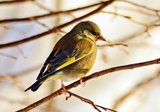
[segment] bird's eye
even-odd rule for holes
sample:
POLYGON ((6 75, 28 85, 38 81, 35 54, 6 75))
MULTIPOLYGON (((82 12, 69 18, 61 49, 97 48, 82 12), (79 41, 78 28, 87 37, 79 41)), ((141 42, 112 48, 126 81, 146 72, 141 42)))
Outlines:
POLYGON ((90 32, 94 35, 97 35, 97 32, 93 31, 90 32))

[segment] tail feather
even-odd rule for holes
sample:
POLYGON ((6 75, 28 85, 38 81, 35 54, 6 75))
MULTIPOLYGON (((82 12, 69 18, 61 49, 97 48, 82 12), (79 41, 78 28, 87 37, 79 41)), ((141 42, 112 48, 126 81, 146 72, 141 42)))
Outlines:
POLYGON ((34 92, 35 91, 41 86, 42 82, 39 80, 36 81, 36 82, 25 90, 26 91, 30 90, 30 89, 34 92))

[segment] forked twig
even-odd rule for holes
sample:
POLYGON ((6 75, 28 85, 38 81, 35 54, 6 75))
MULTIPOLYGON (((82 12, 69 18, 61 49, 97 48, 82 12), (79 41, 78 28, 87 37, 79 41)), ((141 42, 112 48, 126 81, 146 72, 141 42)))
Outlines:
POLYGON ((89 100, 89 99, 82 97, 76 94, 66 90, 65 92, 68 93, 69 95, 68 97, 66 97, 66 100, 67 100, 72 97, 71 96, 73 96, 81 100, 82 101, 91 105, 94 107, 94 109, 96 109, 98 112, 101 112, 101 110, 99 108, 103 109, 104 110, 106 111, 109 110, 114 112, 118 112, 112 109, 111 109, 101 106, 95 104, 95 105, 93 101, 89 100), (98 108, 98 107, 100 107, 98 108))

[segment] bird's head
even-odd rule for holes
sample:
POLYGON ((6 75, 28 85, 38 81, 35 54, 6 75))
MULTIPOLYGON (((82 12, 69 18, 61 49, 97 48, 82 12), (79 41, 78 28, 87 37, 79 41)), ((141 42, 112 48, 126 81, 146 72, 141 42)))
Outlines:
POLYGON ((102 35, 101 34, 100 28, 93 22, 89 21, 84 21, 79 23, 73 28, 75 32, 76 31, 77 31, 82 33, 88 37, 95 41, 99 40, 106 41, 102 35))

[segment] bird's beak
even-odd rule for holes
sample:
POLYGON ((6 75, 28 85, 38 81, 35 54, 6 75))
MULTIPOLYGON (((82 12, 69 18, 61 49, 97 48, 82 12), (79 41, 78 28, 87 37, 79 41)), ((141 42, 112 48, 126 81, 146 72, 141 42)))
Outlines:
POLYGON ((101 35, 99 35, 98 38, 98 40, 106 41, 104 37, 101 35))

